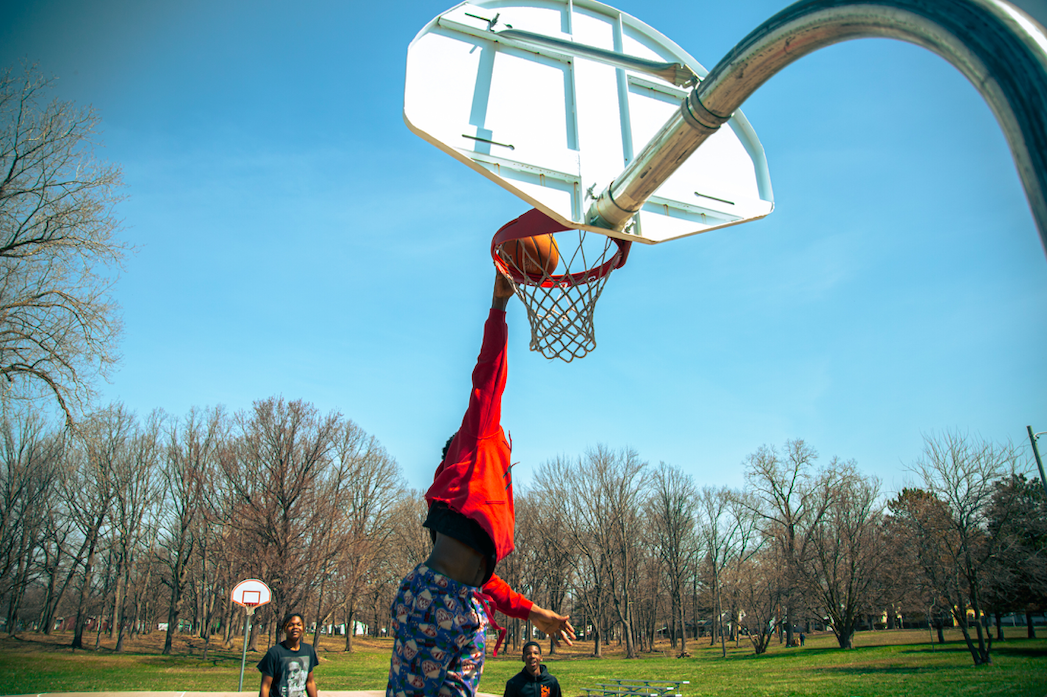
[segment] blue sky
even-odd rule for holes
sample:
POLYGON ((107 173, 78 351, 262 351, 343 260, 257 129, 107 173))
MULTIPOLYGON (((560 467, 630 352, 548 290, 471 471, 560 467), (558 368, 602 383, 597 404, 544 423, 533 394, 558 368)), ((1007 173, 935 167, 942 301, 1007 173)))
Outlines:
MULTIPOLYGON (((496 229, 528 206, 408 132, 401 117, 407 44, 451 0, 411 0, 393 5, 356 2, 61 2, 0 3, 0 67, 27 59, 58 78, 58 97, 94 106, 103 120, 103 157, 123 167, 128 198, 119 207, 125 238, 137 247, 114 292, 124 311, 123 362, 102 395, 144 415, 156 407, 180 417, 191 408, 221 404, 233 412, 273 395, 312 402, 323 412, 337 409, 380 440, 401 465, 411 487, 426 487, 444 441, 460 421, 493 282, 488 240, 496 229)), ((906 483, 906 466, 920 455, 923 435, 951 429, 1026 447, 1025 426, 1047 431, 1047 261, 1001 131, 980 95, 951 65, 923 49, 889 40, 860 40, 822 50, 791 65, 758 90, 742 107, 766 150, 777 210, 764 220, 651 247, 635 247, 626 266, 611 278, 596 313, 598 348, 581 361, 565 364, 528 352, 526 315, 515 300, 509 311, 511 368, 502 424, 512 433, 520 480, 527 481, 540 462, 557 455, 576 456, 593 444, 635 448, 643 459, 682 466, 701 485, 743 485, 743 459, 760 446, 802 437, 823 455, 854 459, 893 492, 906 483)), ((615 5, 661 31, 710 69, 745 35, 788 3, 772 0, 733 3, 621 0, 615 5)))

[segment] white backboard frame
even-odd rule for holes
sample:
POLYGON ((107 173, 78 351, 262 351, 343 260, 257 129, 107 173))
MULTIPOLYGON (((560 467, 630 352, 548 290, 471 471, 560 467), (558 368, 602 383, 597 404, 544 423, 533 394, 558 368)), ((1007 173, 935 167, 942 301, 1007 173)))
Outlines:
POLYGON ((248 608, 254 608, 271 602, 271 590, 265 583, 257 579, 246 579, 238 583, 232 591, 231 598, 233 602, 248 608))
POLYGON ((413 132, 563 224, 650 245, 764 217, 773 210, 773 195, 763 147, 740 110, 658 189, 623 233, 585 224, 589 206, 668 119, 689 91, 646 73, 557 49, 499 36, 497 32, 510 28, 649 60, 684 63, 700 77, 708 72, 680 47, 646 24, 605 4, 588 0, 478 0, 458 5, 430 21, 409 46, 405 87, 404 121, 413 132))

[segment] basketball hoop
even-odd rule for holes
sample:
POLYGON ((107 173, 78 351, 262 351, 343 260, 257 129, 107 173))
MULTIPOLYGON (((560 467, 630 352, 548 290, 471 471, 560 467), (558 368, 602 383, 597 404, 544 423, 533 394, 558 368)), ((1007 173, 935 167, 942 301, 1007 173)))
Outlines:
POLYGON ((247 647, 252 615, 258 606, 268 604, 272 597, 270 588, 263 582, 257 579, 246 579, 238 583, 231 592, 231 600, 235 603, 245 607, 246 613, 241 666, 238 691, 242 691, 247 647))
POLYGON ((268 604, 271 600, 271 591, 265 583, 256 579, 247 579, 239 583, 234 587, 231 598, 233 602, 241 605, 246 608, 248 615, 253 614, 255 608, 261 605, 268 604))
MULTIPOLYGON (((594 328, 594 308, 611 272, 626 263, 631 242, 565 227, 535 208, 499 228, 492 241, 491 252, 496 267, 511 283, 515 293, 525 305, 532 331, 530 349, 541 353, 548 358, 559 358, 567 362, 583 357, 596 347, 594 328), (502 253, 502 245, 508 242, 537 235, 569 232, 577 234, 577 242, 557 239, 560 257, 557 269, 535 271, 522 269, 509 254, 502 253)), ((541 265, 531 265, 532 270, 541 265)))

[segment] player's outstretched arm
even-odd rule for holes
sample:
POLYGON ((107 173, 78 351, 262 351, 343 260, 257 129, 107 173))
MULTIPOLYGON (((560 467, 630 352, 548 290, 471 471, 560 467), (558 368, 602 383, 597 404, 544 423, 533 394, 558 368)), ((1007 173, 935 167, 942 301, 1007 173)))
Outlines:
POLYGON ((492 308, 501 311, 505 311, 509 300, 513 295, 513 289, 510 283, 501 273, 496 270, 496 274, 493 293, 492 308))
POLYGON ((552 637, 555 643, 563 642, 573 647, 573 641, 576 637, 568 616, 561 616, 536 604, 531 607, 528 620, 546 634, 552 637))

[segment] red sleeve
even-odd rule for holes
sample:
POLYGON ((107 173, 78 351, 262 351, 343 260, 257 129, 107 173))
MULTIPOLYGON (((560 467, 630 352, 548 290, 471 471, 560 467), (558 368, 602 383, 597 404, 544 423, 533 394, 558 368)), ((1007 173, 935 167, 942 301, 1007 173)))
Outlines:
POLYGON ((492 575, 491 579, 483 587, 482 591, 493 599, 497 610, 510 617, 526 620, 534 603, 522 595, 512 590, 508 584, 497 575, 492 575))
POLYGON ((472 390, 470 395, 468 408, 461 427, 478 439, 484 438, 499 432, 501 420, 501 398, 506 385, 507 375, 507 329, 504 312, 492 308, 485 324, 483 343, 477 362, 472 374, 472 390))

